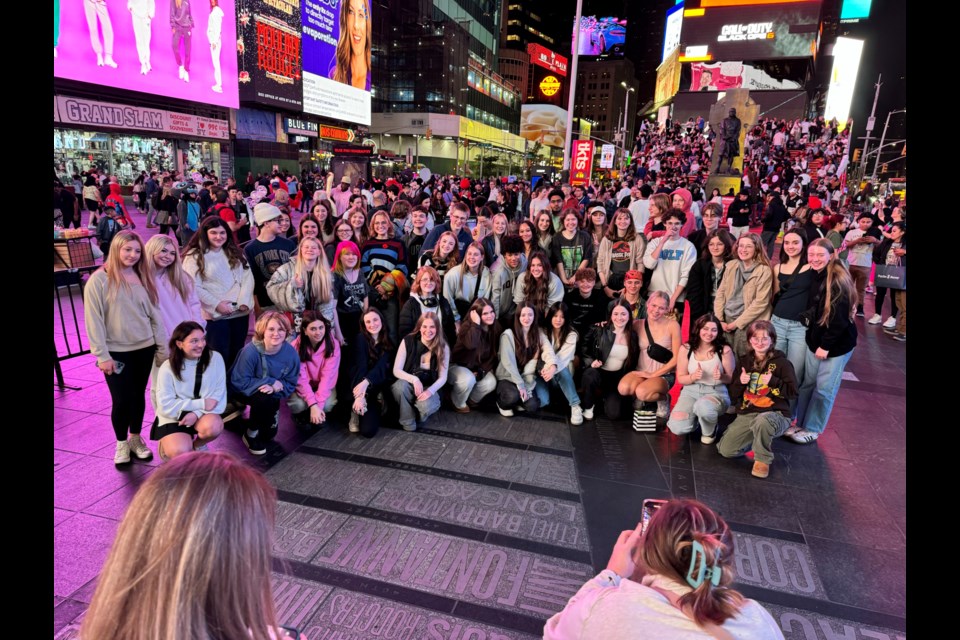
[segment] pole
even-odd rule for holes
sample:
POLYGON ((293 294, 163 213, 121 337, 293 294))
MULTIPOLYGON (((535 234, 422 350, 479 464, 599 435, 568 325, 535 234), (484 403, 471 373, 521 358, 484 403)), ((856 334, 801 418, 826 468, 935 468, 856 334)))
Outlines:
POLYGON ((885 138, 887 131, 890 117, 892 114, 900 112, 900 110, 888 112, 880 142, 871 178, 871 181, 876 181, 878 168, 879 168, 881 152, 884 145, 885 138))
POLYGON ((629 96, 631 92, 631 88, 622 83, 625 90, 625 98, 622 133, 622 147, 621 170, 622 174, 626 168, 627 146, 627 139, 628 107, 629 96))
MULTIPOLYGON (((875 85, 876 88, 874 101, 870 116, 868 120, 863 152, 864 160, 861 164, 865 168, 865 162, 873 128, 871 121, 875 121, 875 113, 881 85, 882 74, 878 74, 878 79, 875 85)), ((861 176, 865 174, 865 170, 861 172, 861 176)))
POLYGON ((415 141, 416 161, 415 163, 418 167, 419 163, 419 142, 420 136, 416 134, 415 138, 416 142, 415 141))
POLYGON ((579 27, 581 21, 583 0, 577 0, 577 4, 574 27, 573 40, 573 51, 570 75, 571 79, 568 98, 566 130, 564 149, 563 170, 569 177, 569 172, 571 165, 573 118, 575 102, 575 97, 577 82, 577 75, 579 51, 580 31, 579 27))
POLYGON ((480 157, 479 174, 478 176, 481 181, 483 180, 483 163, 484 159, 483 146, 482 144, 480 147, 480 157))

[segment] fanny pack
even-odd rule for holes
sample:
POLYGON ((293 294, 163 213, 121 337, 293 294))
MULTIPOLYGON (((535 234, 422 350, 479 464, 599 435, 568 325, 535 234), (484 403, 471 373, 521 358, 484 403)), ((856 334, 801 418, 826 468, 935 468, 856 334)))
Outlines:
POLYGON ((650 344, 647 349, 647 355, 654 360, 662 364, 669 362, 673 357, 672 351, 656 343, 649 328, 649 321, 644 319, 644 327, 646 335, 650 344))

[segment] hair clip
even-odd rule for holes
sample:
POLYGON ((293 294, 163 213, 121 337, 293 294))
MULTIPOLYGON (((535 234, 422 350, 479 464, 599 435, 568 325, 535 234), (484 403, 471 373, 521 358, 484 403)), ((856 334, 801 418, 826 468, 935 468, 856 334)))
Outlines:
POLYGON ((720 561, 721 552, 718 548, 715 555, 715 563, 713 567, 708 567, 706 561, 706 554, 704 548, 700 542, 694 541, 692 544, 692 552, 690 566, 686 576, 686 580, 691 587, 695 589, 701 586, 705 579, 710 581, 713 586, 719 586, 723 570, 720 561), (699 563, 699 570, 694 577, 694 571, 699 563))

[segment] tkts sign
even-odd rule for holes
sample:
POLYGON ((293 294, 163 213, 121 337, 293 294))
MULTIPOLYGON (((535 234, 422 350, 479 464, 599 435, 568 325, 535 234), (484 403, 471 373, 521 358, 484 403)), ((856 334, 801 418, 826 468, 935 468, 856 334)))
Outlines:
POLYGON ((570 181, 571 186, 584 186, 588 184, 591 178, 594 144, 592 140, 574 140, 572 147, 572 165, 570 181))

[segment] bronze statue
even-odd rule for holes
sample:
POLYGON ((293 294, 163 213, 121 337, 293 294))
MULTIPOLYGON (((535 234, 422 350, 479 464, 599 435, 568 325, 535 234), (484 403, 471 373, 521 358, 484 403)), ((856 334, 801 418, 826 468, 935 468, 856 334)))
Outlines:
POLYGON ((724 158, 728 158, 728 168, 726 173, 732 173, 734 159, 740 155, 739 146, 739 137, 741 129, 741 121, 736 114, 736 109, 730 108, 728 117, 723 120, 720 128, 721 148, 717 166, 717 173, 724 173, 722 166, 724 158))

